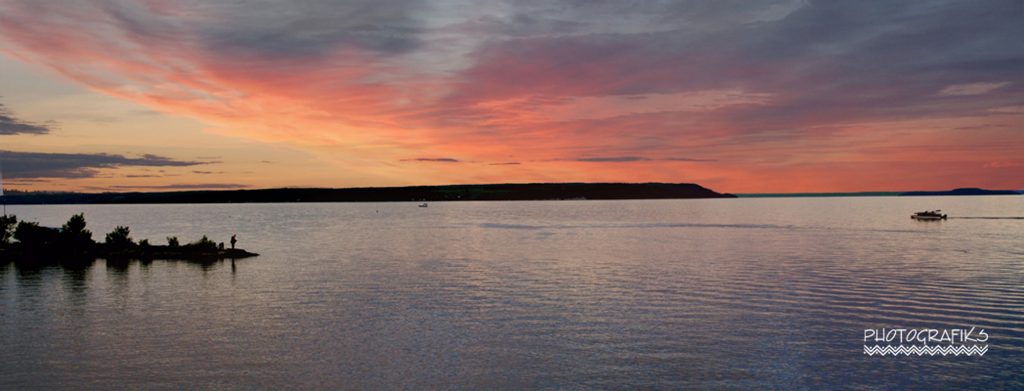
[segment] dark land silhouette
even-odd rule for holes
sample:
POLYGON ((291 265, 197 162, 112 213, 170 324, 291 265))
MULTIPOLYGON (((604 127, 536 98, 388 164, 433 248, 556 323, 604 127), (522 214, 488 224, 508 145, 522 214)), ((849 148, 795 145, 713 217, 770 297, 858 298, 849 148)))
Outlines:
POLYGON ((947 191, 913 191, 900 193, 899 196, 966 196, 989 195, 1020 195, 1021 192, 1010 190, 989 190, 977 188, 958 188, 947 191))
POLYGON ((14 215, 7 215, 0 217, 0 264, 13 261, 24 265, 45 266, 59 264, 71 264, 90 263, 99 257, 111 261, 144 260, 167 260, 212 261, 226 259, 241 259, 259 255, 240 249, 225 249, 223 243, 218 244, 205 236, 196 241, 182 245, 176 237, 168 237, 166 246, 151 244, 147 238, 137 242, 132 238, 130 228, 125 226, 119 226, 105 236, 103 242, 96 242, 92 237, 92 232, 86 228, 86 223, 83 213, 70 218, 68 222, 59 228, 44 227, 34 222, 18 221, 14 215))
POLYGON ((559 200, 582 199, 595 200, 640 199, 731 198, 735 195, 719 193, 695 184, 679 183, 538 183, 534 184, 500 184, 351 188, 285 188, 246 190, 110 193, 8 193, 5 198, 8 204, 151 204, 174 203, 243 203, 298 202, 371 202, 472 200, 481 201, 524 200, 559 200))
POLYGON ((791 198, 804 197, 808 198, 817 197, 871 197, 894 196, 950 196, 997 195, 1019 195, 1024 194, 1024 192, 1012 190, 989 190, 977 188, 959 188, 954 190, 944 191, 885 191, 863 192, 839 192, 829 193, 825 192, 815 193, 754 193, 740 194, 739 197, 746 198, 771 198, 782 197, 791 198))

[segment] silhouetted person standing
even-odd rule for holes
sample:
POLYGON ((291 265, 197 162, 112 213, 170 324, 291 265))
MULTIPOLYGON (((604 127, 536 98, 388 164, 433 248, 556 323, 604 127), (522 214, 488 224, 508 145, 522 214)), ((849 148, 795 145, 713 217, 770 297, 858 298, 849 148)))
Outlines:
POLYGON ((234 250, 237 242, 236 236, 234 233, 231 237, 230 242, 232 250, 233 248, 234 250))

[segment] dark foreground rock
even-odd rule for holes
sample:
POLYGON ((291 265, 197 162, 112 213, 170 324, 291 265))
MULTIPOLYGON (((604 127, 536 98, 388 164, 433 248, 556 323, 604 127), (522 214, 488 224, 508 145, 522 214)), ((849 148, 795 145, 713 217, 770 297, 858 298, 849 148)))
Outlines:
POLYGON ((233 260, 255 257, 260 255, 241 249, 191 249, 184 247, 156 246, 138 247, 126 249, 111 249, 99 244, 90 249, 70 248, 42 248, 26 246, 15 245, 0 249, 0 262, 15 261, 46 262, 50 260, 63 261, 74 261, 98 259, 137 260, 173 260, 196 261, 233 260))
POLYGON ((255 257, 259 255, 242 249, 190 249, 186 247, 172 247, 166 246, 148 246, 144 247, 140 246, 130 250, 115 250, 101 251, 94 255, 98 258, 120 258, 153 260, 157 259, 168 260, 207 260, 240 259, 255 257))

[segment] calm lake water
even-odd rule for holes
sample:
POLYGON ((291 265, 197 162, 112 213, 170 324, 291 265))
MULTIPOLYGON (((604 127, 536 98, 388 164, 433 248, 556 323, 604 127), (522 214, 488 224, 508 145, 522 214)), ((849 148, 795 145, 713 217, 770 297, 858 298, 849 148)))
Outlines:
POLYGON ((263 254, 257 258, 208 264, 159 261, 108 266, 102 259, 82 270, 21 270, 12 264, 0 265, 0 389, 637 389, 719 388, 728 389, 1024 388, 1024 196, 724 199, 710 200, 511 202, 439 202, 422 209, 411 203, 70 206, 8 206, 17 217, 56 227, 81 210, 98 240, 118 223, 130 225, 134 236, 161 243, 172 234, 190 242, 205 234, 221 242, 237 232, 240 247, 263 254), (989 333, 985 356, 881 357, 864 355, 864 329, 895 328, 975 328, 989 333), (915 222, 908 217, 914 210, 943 208, 952 218, 942 222, 915 222), (957 217, 1023 217, 994 219, 957 217))

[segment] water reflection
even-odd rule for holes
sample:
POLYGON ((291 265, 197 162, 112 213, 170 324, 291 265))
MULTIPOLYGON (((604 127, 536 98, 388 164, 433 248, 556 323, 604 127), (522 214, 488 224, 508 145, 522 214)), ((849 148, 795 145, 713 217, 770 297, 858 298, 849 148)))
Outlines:
POLYGON ((62 280, 64 291, 67 297, 67 301, 73 310, 77 308, 80 312, 87 301, 87 292, 89 281, 89 274, 94 264, 91 262, 87 264, 81 263, 76 263, 64 266, 62 280))
POLYGON ((34 287, 38 286, 42 277, 42 271, 45 267, 34 264, 27 264, 19 262, 15 262, 13 263, 16 273, 16 279, 19 288, 34 287))
POLYGON ((33 265, 20 265, 14 262, 15 272, 15 290, 16 294, 15 298, 20 310, 34 310, 45 302, 45 295, 41 294, 43 282, 43 268, 33 265))
POLYGON ((197 265, 202 271, 205 278, 207 273, 215 269, 218 265, 223 263, 223 261, 198 261, 190 263, 193 265, 197 265))
MULTIPOLYGON (((66 288, 73 290, 84 290, 88 283, 89 273, 97 262, 103 262, 108 276, 115 281, 126 279, 134 268, 147 275, 155 262, 164 262, 178 264, 182 264, 200 271, 204 274, 217 270, 229 262, 232 275, 237 272, 236 259, 194 261, 190 260, 166 260, 112 258, 110 259, 64 259, 57 261, 40 262, 39 260, 11 261, 0 263, 0 281, 3 281, 8 274, 13 272, 15 281, 19 287, 38 285, 43 277, 45 271, 60 271, 66 288)), ((0 284, 0 291, 5 287, 0 284)))
POLYGON ((105 262, 108 274, 112 275, 116 277, 123 277, 127 275, 128 269, 131 264, 138 261, 136 261, 125 259, 121 259, 114 258, 110 259, 106 259, 105 262))

